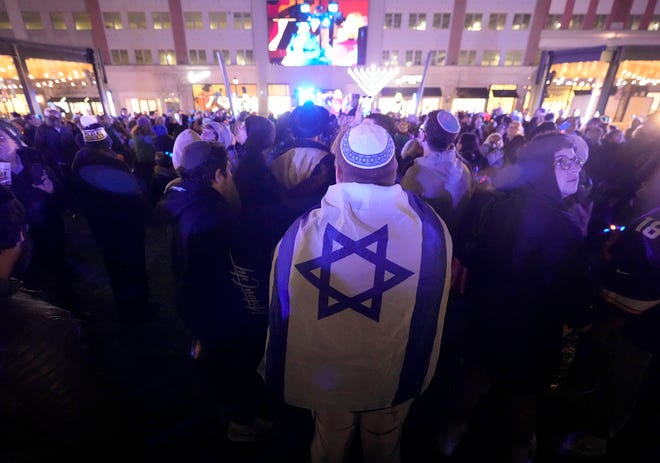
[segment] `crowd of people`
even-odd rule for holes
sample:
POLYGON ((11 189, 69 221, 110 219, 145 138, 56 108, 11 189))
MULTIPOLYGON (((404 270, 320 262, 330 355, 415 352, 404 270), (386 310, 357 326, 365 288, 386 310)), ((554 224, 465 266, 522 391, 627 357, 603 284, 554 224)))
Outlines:
POLYGON ((492 461, 532 462, 539 441, 568 456, 605 456, 608 442, 627 425, 660 345, 660 181, 660 112, 636 120, 624 131, 596 116, 586 122, 539 108, 533 115, 501 112, 469 114, 435 110, 418 118, 373 112, 363 118, 361 107, 337 116, 310 102, 274 118, 244 113, 233 118, 224 113, 159 114, 81 115, 67 121, 58 109, 47 109, 44 120, 29 114, 0 122, 0 161, 10 166, 0 191, 0 406, 18 443, 40 435, 66 446, 96 441, 95 428, 114 407, 82 354, 80 325, 95 315, 77 299, 67 269, 66 214, 82 214, 104 259, 119 319, 128 326, 150 322, 161 310, 148 284, 144 229, 151 223, 165 224, 171 232, 170 251, 177 313, 190 333, 191 357, 227 409, 227 440, 258 443, 271 438, 278 425, 274 404, 283 403, 313 411, 315 430, 309 453, 312 463, 346 461, 358 434, 365 462, 401 462, 401 436, 411 405, 437 381, 448 385, 450 407, 437 411, 437 454, 450 457, 470 429, 472 415, 486 393, 498 403, 503 447, 492 461), (538 409, 550 400, 577 407, 584 418, 580 428, 541 433, 538 409), (568 366, 561 354, 566 338, 578 339, 575 357, 568 366))

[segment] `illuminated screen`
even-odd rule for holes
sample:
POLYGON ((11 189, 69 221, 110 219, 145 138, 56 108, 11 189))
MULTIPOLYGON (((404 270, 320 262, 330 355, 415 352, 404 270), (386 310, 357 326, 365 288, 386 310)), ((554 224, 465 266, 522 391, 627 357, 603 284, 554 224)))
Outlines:
POLYGON ((368 0, 338 1, 308 0, 302 3, 292 0, 268 0, 269 54, 271 63, 286 66, 324 65, 329 66, 352 66, 365 63, 367 27, 368 0))

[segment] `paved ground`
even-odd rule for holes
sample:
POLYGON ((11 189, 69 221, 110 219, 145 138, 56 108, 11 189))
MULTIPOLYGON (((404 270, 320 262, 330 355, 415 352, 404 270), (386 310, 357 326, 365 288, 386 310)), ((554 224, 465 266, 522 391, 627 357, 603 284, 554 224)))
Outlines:
MULTIPOLYGON (((276 437, 267 444, 233 444, 224 439, 225 425, 222 419, 221 406, 195 369, 188 355, 189 341, 188 333, 176 316, 173 305, 173 285, 170 272, 166 230, 153 224, 148 229, 148 264, 150 281, 154 297, 161 305, 161 311, 156 321, 143 326, 127 326, 120 324, 114 311, 110 289, 100 254, 94 244, 84 219, 75 217, 67 220, 70 261, 75 274, 75 290, 80 300, 96 317, 84 327, 92 355, 100 369, 127 406, 141 452, 131 455, 126 449, 125 460, 132 461, 140 454, 144 461, 227 462, 307 462, 312 429, 311 417, 308 411, 284 407, 278 411, 278 425, 276 437)), ((440 417, 446 404, 445 384, 440 382, 414 404, 406 426, 402 446, 404 462, 497 462, 498 424, 492 420, 493 405, 486 399, 474 418, 474 428, 451 460, 441 458, 433 453, 433 444, 440 417)), ((651 452, 656 450, 660 427, 658 421, 659 395, 656 390, 646 390, 642 410, 614 444, 606 462, 659 461, 651 452)), ((541 445, 536 462, 557 462, 570 460, 558 458, 541 445)), ((89 461, 99 461, 105 449, 98 449, 98 455, 89 455, 89 461)), ((547 423, 553 423, 552 405, 545 415, 547 423)), ((357 443, 351 462, 359 462, 357 443)), ((19 461, 44 461, 41 455, 32 459, 26 458, 19 461)))

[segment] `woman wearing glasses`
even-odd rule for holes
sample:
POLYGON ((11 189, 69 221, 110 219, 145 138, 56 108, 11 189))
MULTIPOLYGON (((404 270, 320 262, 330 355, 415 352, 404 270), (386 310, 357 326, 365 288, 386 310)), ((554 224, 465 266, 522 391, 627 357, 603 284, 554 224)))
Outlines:
MULTIPOLYGON (((581 232, 567 208, 565 200, 578 191, 581 168, 587 157, 587 144, 576 136, 552 132, 535 137, 519 154, 517 163, 507 166, 505 175, 498 175, 498 192, 488 208, 478 215, 484 219, 482 236, 478 238, 476 246, 477 257, 468 261, 468 277, 465 288, 469 306, 467 332, 468 336, 467 365, 463 387, 450 421, 443 430, 439 442, 440 451, 450 455, 460 439, 468 430, 468 417, 483 393, 490 390, 496 402, 502 405, 501 428, 502 462, 524 462, 533 456, 535 447, 536 411, 539 398, 548 390, 559 368, 561 356, 560 342, 565 328, 587 326, 589 319, 590 295, 586 269, 586 256, 581 232)), ((459 259, 462 236, 456 236, 459 259)))

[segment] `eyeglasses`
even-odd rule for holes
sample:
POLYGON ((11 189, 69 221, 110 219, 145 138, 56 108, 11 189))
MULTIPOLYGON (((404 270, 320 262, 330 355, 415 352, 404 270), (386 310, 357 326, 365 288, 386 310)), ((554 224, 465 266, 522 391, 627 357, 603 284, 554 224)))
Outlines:
POLYGON ((574 164, 581 168, 582 168, 586 162, 575 156, 571 158, 565 157, 561 157, 553 162, 553 166, 559 166, 563 170, 570 170, 574 164))
POLYGON ((418 136, 420 136, 422 134, 426 135, 426 131, 424 127, 422 126, 420 126, 418 130, 418 136))

